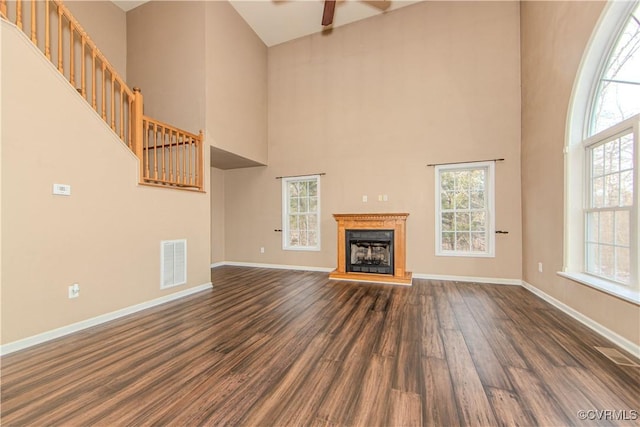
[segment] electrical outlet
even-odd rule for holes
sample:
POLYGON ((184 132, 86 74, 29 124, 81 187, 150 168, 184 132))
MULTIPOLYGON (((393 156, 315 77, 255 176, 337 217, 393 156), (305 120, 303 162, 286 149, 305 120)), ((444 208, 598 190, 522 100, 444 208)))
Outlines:
POLYGON ((74 284, 69 286, 68 289, 68 298, 71 299, 76 298, 80 296, 80 289, 79 284, 75 283, 74 284))
POLYGON ((543 271, 543 266, 542 262, 539 262, 538 265, 538 270, 541 274, 543 271))
POLYGON ((362 202, 368 202, 368 197, 367 195, 363 195, 362 198, 362 202))
POLYGON ((260 247, 260 253, 265 253, 265 248, 264 247, 260 247))
POLYGON ((56 195, 70 196, 71 194, 71 186, 66 184, 53 184, 53 194, 56 195))
POLYGON ((379 202, 383 201, 383 195, 378 195, 378 201, 381 201, 379 202))
POLYGON ((388 195, 384 194, 383 196, 383 200, 384 202, 388 201, 388 195))

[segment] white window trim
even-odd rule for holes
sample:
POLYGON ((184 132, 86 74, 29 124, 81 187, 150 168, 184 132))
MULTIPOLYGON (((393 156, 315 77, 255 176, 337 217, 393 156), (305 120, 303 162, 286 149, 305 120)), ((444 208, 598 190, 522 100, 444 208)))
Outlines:
MULTIPOLYGON (((583 210, 587 189, 583 184, 585 180, 585 151, 583 143, 590 124, 591 111, 595 92, 598 88, 600 77, 609 58, 609 54, 636 3, 632 2, 613 1, 607 3, 591 36, 577 73, 570 101, 566 124, 564 157, 565 161, 564 192, 565 196, 564 211, 564 264, 562 270, 556 274, 611 295, 636 304, 640 304, 640 289, 615 283, 584 273, 584 238, 585 224, 583 210), (583 188, 582 192, 576 193, 574 188, 583 188), (580 182, 580 187, 576 187, 576 182, 580 182)), ((635 190, 638 195, 638 171, 636 170, 635 190)), ((636 144, 636 157, 639 150, 636 144)))
POLYGON ((282 244, 283 250, 298 251, 321 251, 321 188, 320 175, 315 175, 288 177, 282 177, 282 244), (311 179, 315 179, 317 184, 317 212, 318 216, 317 229, 317 245, 313 246, 292 246, 288 244, 289 228, 288 214, 289 206, 288 183, 293 181, 308 180, 311 179))
POLYGON ((458 257, 491 258, 495 257, 495 161, 489 161, 487 162, 472 162, 466 163, 437 165, 435 168, 435 204, 436 208, 435 217, 435 228, 436 232, 435 247, 435 256, 458 257), (487 220, 487 248, 486 252, 442 251, 442 245, 441 214, 441 198, 440 200, 441 186, 440 178, 442 170, 475 169, 483 168, 487 167, 488 175, 485 181, 488 207, 487 220))

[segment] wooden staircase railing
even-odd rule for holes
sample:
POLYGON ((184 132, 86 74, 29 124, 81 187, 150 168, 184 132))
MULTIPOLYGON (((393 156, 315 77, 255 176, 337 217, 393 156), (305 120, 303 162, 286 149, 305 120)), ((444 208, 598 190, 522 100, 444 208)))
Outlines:
POLYGON ((105 122, 136 155, 140 162, 140 183, 184 189, 203 190, 203 134, 196 135, 153 120, 143 115, 143 96, 139 89, 130 89, 61 0, 0 0, 0 15, 6 20, 13 23, 29 37, 34 45, 56 66, 59 71, 102 118, 105 122))

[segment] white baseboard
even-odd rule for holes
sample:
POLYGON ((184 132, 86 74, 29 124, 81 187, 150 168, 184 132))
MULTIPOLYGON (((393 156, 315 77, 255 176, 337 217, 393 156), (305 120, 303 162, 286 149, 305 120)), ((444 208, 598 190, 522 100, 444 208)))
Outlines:
POLYGON ((228 261, 212 263, 210 268, 214 268, 222 266, 236 266, 258 268, 281 269, 289 270, 306 271, 326 272, 330 272, 334 270, 334 267, 320 267, 308 266, 286 265, 276 264, 260 263, 240 262, 228 261))
POLYGON ((131 306, 95 317, 33 336, 16 341, 0 346, 0 355, 5 355, 76 332, 113 320, 168 302, 205 290, 212 288, 212 282, 208 283, 177 292, 145 302, 131 306))
POLYGON ((489 284, 508 285, 521 286, 523 282, 519 279, 494 278, 480 277, 466 276, 444 275, 424 274, 418 273, 414 273, 413 278, 421 279, 466 282, 489 284))
POLYGON ((602 336, 638 358, 640 358, 640 345, 634 343, 614 332, 604 326, 565 304, 525 281, 522 281, 522 286, 531 292, 562 311, 602 336))

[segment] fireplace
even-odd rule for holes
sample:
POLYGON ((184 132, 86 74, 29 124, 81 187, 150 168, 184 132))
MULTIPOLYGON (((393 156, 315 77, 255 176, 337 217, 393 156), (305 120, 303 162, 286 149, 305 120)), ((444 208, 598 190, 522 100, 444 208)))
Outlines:
POLYGON ((407 213, 401 213, 383 214, 374 213, 370 214, 333 214, 338 224, 338 251, 337 268, 328 276, 332 279, 411 285, 412 273, 405 270, 406 260, 406 225, 407 213))
POLYGON ((346 230, 345 242, 346 250, 346 272, 355 272, 385 274, 393 275, 393 262, 394 230, 359 230, 346 230))

